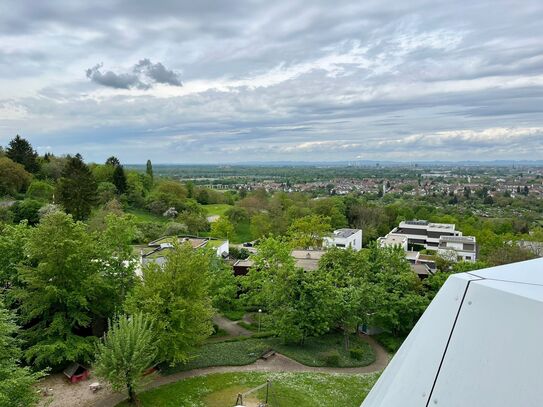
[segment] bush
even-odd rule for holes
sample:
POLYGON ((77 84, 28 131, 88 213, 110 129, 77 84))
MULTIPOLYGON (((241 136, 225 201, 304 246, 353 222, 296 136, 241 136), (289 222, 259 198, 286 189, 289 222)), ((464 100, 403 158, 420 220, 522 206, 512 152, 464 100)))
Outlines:
POLYGON ((336 350, 330 350, 324 354, 324 358, 326 365, 331 367, 335 367, 339 366, 340 356, 339 352, 336 350))
POLYGON ((373 336, 373 338, 377 340, 377 342, 383 346, 387 351, 391 353, 395 353, 400 347, 405 339, 406 338, 400 337, 395 337, 390 333, 384 332, 373 336))
POLYGON ((350 357, 353 359, 357 360, 361 360, 365 357, 365 353, 366 353, 363 349, 359 348, 353 348, 351 349, 350 350, 350 357))
POLYGON ((197 350, 194 358, 187 363, 173 366, 163 366, 162 374, 172 374, 176 372, 214 366, 239 366, 254 363, 269 346, 261 340, 247 337, 242 339, 232 338, 224 342, 207 343, 197 350))

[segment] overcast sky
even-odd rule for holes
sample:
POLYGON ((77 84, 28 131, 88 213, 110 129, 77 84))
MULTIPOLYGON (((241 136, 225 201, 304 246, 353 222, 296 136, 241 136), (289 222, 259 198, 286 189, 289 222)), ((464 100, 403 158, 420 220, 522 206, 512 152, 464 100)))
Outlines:
POLYGON ((543 4, 542 0, 354 1, 259 1, 109 0, 103 1, 0 1, 0 145, 5 145, 17 133, 29 139, 39 152, 81 153, 87 161, 103 161, 112 154, 124 162, 203 163, 292 160, 438 160, 543 159, 543 4))

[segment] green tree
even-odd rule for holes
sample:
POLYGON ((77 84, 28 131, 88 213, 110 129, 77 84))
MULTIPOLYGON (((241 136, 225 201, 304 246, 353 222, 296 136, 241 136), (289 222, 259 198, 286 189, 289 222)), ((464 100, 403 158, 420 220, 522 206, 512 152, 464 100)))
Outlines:
POLYGON ((111 308, 107 305, 109 300, 104 294, 105 282, 99 272, 102 262, 95 247, 94 240, 87 232, 84 223, 73 221, 72 217, 61 212, 56 212, 45 216, 37 227, 32 230, 24 248, 25 264, 19 267, 19 277, 24 284, 21 288, 15 289, 13 294, 19 305, 18 312, 25 329, 21 334, 25 342, 24 354, 26 361, 37 366, 62 366, 65 362, 75 361, 88 362, 93 352, 95 338, 91 336, 93 322, 99 317, 107 317, 103 311, 111 308))
POLYGON ((332 282, 335 297, 333 307, 335 324, 342 329, 344 336, 344 346, 347 351, 350 345, 349 340, 351 334, 355 333, 360 324, 369 322, 368 315, 375 311, 375 300, 371 284, 366 280, 369 267, 366 255, 362 252, 356 252, 351 249, 344 250, 337 248, 330 248, 319 261, 319 273, 329 278, 332 282))
POLYGON ((307 337, 323 334, 329 329, 332 321, 333 297, 333 292, 330 280, 315 272, 307 272, 295 266, 288 243, 278 239, 272 237, 264 239, 260 244, 258 253, 253 257, 254 263, 247 276, 242 280, 247 292, 246 296, 252 304, 262 306, 268 310, 277 334, 286 341, 303 344, 307 337))
POLYGON ((59 201, 67 212, 72 215, 77 220, 84 220, 89 216, 93 207, 97 201, 97 184, 89 168, 83 161, 81 156, 78 154, 73 157, 69 157, 65 167, 62 173, 62 177, 59 181, 57 192, 59 201))
POLYGON ((28 188, 26 192, 26 197, 29 198, 45 202, 51 202, 53 199, 54 191, 54 187, 47 182, 38 180, 33 180, 28 188))
POLYGON ((26 188, 30 182, 31 176, 24 168, 22 165, 17 163, 6 157, 0 156, 0 196, 7 195, 15 195, 26 188))
POLYGON ((117 165, 114 170, 113 175, 113 183, 116 187, 119 194, 124 194, 127 190, 127 179, 122 165, 117 165))
POLYGON ((26 258, 24 252, 21 248, 23 248, 28 240, 31 230, 26 222, 15 225, 8 225, 0 226, 0 287, 7 289, 20 285, 19 278, 17 270, 19 266, 26 258))
POLYGON ((106 160, 105 165, 108 166, 115 167, 113 168, 120 166, 120 161, 117 157, 113 156, 111 156, 106 160))
POLYGON ((109 322, 109 329, 97 347, 96 361, 94 365, 97 375, 106 379, 116 391, 127 390, 130 403, 137 404, 137 391, 145 382, 145 373, 156 361, 157 351, 152 322, 142 314, 138 313, 132 316, 120 316, 109 322))
POLYGON ((235 232, 234 227, 230 221, 225 217, 220 217, 219 219, 211 223, 211 235, 214 237, 228 239, 232 239, 235 232))
POLYGON ((139 208, 144 206, 146 190, 144 180, 142 175, 136 172, 130 171, 126 173, 127 187, 127 191, 126 191, 128 203, 139 208))
POLYGON ((251 219, 250 226, 251 235, 255 238, 260 238, 269 235, 272 231, 272 225, 271 221, 270 216, 264 213, 258 213, 253 215, 251 219))
POLYGON ((295 247, 305 248, 314 247, 320 247, 322 244, 323 237, 331 231, 330 218, 319 215, 309 215, 294 221, 288 229, 288 233, 292 242, 295 247))
POLYGON ((101 270, 100 274, 105 277, 106 289, 110 292, 107 296, 108 300, 103 303, 108 305, 109 309, 105 309, 104 313, 109 315, 120 310, 125 298, 132 289, 135 282, 135 270, 138 265, 138 261, 136 257, 133 253, 133 248, 132 244, 137 232, 134 220, 131 215, 121 215, 110 213, 105 216, 105 230, 95 233, 93 237, 98 246, 101 270))
POLYGON ((25 170, 31 173, 35 173, 39 170, 39 166, 37 160, 38 155, 34 150, 28 140, 24 139, 18 135, 13 139, 11 140, 6 151, 6 156, 12 160, 24 166, 25 170))
POLYGON ((153 167, 151 161, 152 160, 147 160, 146 167, 146 175, 152 180, 154 177, 153 171, 153 167))
POLYGON ((209 230, 210 226, 206 218, 203 214, 197 213, 190 211, 182 211, 178 216, 178 221, 186 226, 187 232, 190 234, 198 234, 201 232, 209 230))
POLYGON ((150 316, 154 320, 159 359, 174 364, 188 361, 194 348, 211 334, 213 329, 211 320, 213 311, 209 290, 210 284, 210 270, 216 260, 214 252, 207 250, 195 250, 188 244, 183 244, 168 251, 164 265, 153 263, 146 265, 143 270, 143 280, 141 284, 137 284, 133 292, 127 300, 127 308, 129 312, 140 311, 150 316))
POLYGON ((172 207, 176 209, 179 212, 185 209, 185 206, 187 198, 187 192, 184 186, 178 182, 167 180, 156 184, 147 199, 147 206, 153 213, 161 215, 167 210, 172 207))
POLYGON ((12 211, 14 215, 14 222, 18 223, 24 220, 28 221, 29 225, 36 225, 39 221, 39 209, 43 206, 43 202, 38 201, 33 199, 26 199, 21 201, 17 201, 12 207, 12 211))
POLYGON ((16 337, 18 329, 14 321, 14 315, 4 308, 2 303, 0 303, 0 407, 25 407, 37 405, 39 398, 34 385, 38 379, 43 376, 43 372, 32 372, 29 367, 22 367, 20 364, 21 353, 20 344, 16 337))

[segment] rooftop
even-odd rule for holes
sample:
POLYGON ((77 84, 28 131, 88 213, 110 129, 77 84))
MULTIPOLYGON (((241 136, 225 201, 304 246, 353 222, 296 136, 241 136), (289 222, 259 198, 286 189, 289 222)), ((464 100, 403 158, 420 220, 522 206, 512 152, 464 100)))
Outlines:
POLYGON ((381 237, 379 241, 383 244, 388 245, 400 245, 404 244, 407 240, 407 236, 400 234, 390 233, 385 236, 386 237, 381 237))
POLYGON ((355 234, 361 230, 359 229, 352 229, 346 228, 342 228, 334 231, 333 234, 334 237, 343 238, 347 238, 355 234))
POLYGON ((460 243, 472 243, 472 244, 476 242, 476 238, 473 236, 441 236, 439 240, 443 242, 460 243))

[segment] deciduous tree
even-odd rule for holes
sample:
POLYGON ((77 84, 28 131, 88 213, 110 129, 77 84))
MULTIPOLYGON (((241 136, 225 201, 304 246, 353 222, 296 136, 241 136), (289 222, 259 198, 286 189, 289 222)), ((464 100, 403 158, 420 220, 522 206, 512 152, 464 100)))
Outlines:
POLYGON ((215 254, 210 250, 195 250, 188 244, 183 244, 168 251, 164 265, 153 263, 148 264, 143 270, 143 281, 136 286, 132 294, 127 300, 127 310, 131 312, 140 311, 150 316, 154 320, 159 359, 174 364, 189 361, 192 350, 211 334, 213 329, 211 320, 213 311, 209 290, 210 284, 210 270, 215 259, 215 254))
POLYGON ((109 329, 97 347, 96 361, 94 365, 97 375, 104 378, 111 384, 113 389, 118 391, 127 390, 130 403, 137 403, 137 391, 145 381, 145 372, 156 362, 157 350, 151 319, 139 313, 132 316, 123 315, 109 322, 109 329))

